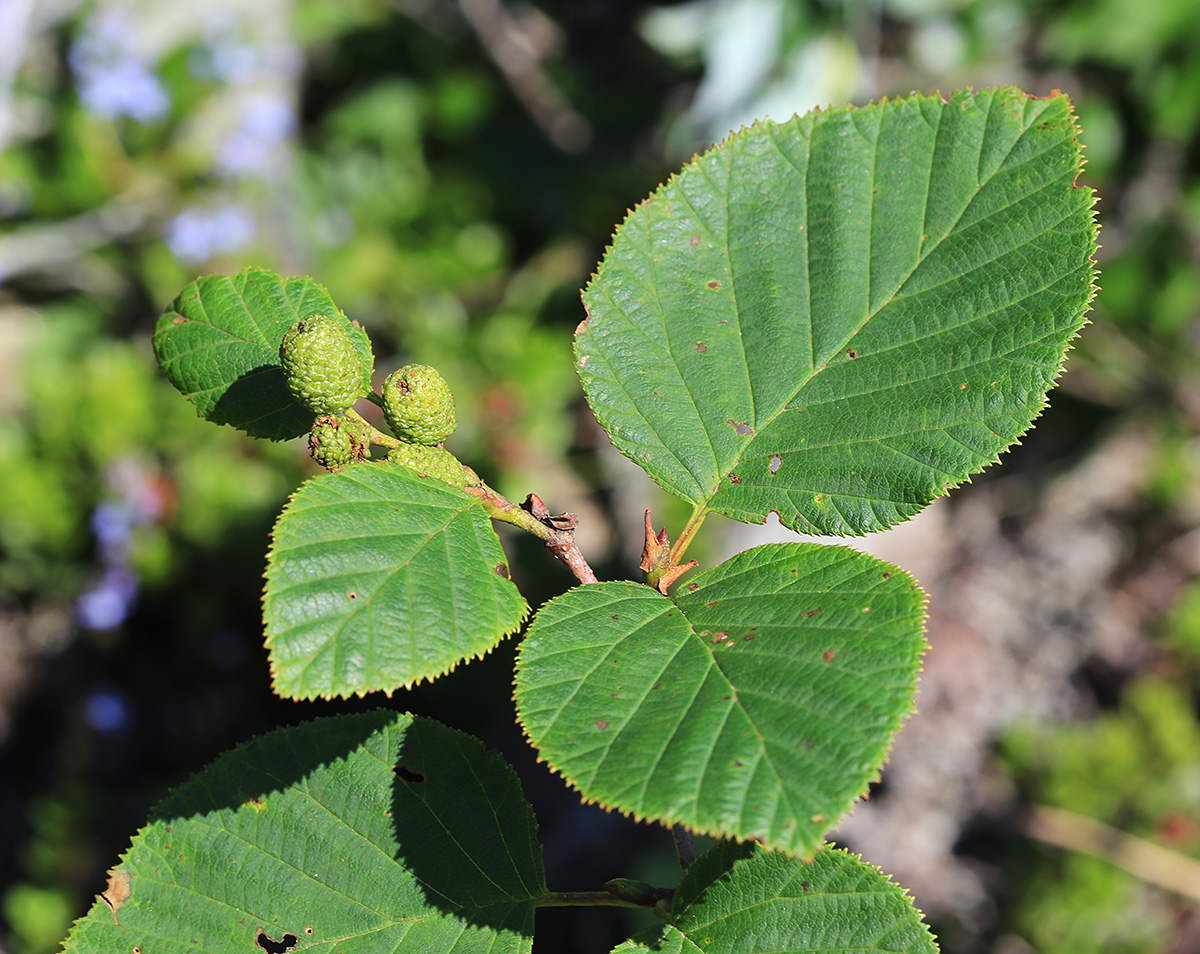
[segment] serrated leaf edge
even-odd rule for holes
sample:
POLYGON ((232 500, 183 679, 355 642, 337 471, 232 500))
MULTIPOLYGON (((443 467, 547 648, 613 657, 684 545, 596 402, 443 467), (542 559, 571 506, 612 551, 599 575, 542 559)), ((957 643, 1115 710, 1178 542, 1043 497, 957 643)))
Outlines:
MULTIPOLYGON (((268 639, 265 622, 265 608, 268 584, 266 573, 270 567, 275 550, 275 534, 281 520, 291 507, 299 493, 313 481, 325 479, 331 475, 317 474, 307 479, 291 492, 272 526, 268 548, 265 559, 264 580, 260 598, 264 622, 264 646, 268 654, 268 666, 272 690, 278 697, 296 701, 302 701, 362 698, 371 693, 382 692, 389 700, 397 691, 406 691, 427 682, 433 681, 454 671, 461 665, 485 658, 511 637, 522 631, 530 616, 531 607, 518 590, 523 610, 513 629, 503 631, 495 642, 480 652, 458 658, 443 669, 391 687, 366 688, 349 694, 321 692, 308 694, 294 694, 283 689, 268 639)), ((434 481, 438 485, 462 493, 465 499, 478 503, 460 488, 413 472, 414 479, 434 481)), ((386 459, 357 462, 350 467, 389 465, 386 459)), ((493 524, 490 532, 495 533, 493 524)))
MULTIPOLYGON (((898 526, 909 521, 938 498, 961 486, 972 483, 971 479, 1002 460, 1003 456, 1017 446, 1044 412, 1049 403, 1048 395, 1065 372, 1066 358, 1083 328, 1090 323, 1089 313, 1099 288, 1095 254, 1099 230, 1097 204, 1099 198, 1093 188, 1077 183, 1086 165, 1083 144, 1079 143, 1081 128, 1074 106, 1069 97, 1057 88, 1045 96, 1036 96, 1010 84, 997 84, 977 91, 971 86, 956 90, 948 100, 938 91, 932 94, 914 94, 874 99, 862 107, 850 104, 824 109, 816 107, 809 113, 832 115, 851 112, 892 102, 917 101, 939 102, 943 106, 949 105, 956 97, 969 96, 973 98, 981 93, 1013 92, 1031 101, 1050 101, 1060 97, 1066 101, 1068 120, 1073 131, 1073 140, 1080 147, 1075 151, 1072 188, 1089 190, 1090 236, 1094 251, 1087 258, 1092 264, 1089 270, 1087 295, 1077 327, 1058 354, 1057 370, 1047 390, 1041 393, 1039 406, 1032 410, 1029 422, 1018 436, 975 471, 959 480, 946 482, 938 494, 894 523, 864 531, 822 529, 813 526, 793 528, 800 532, 818 532, 825 536, 856 537, 898 526)), ((579 354, 579 339, 592 317, 586 301, 586 295, 600 275, 601 267, 611 251, 616 236, 640 207, 656 199, 686 170, 702 161, 714 152, 768 124, 784 126, 769 119, 760 119, 729 133, 725 138, 695 155, 634 206, 628 209, 606 245, 598 263, 581 292, 585 316, 577 325, 571 341, 576 372, 589 407, 607 435, 613 427, 595 407, 583 372, 588 356, 579 354)), ((684 500, 692 500, 688 495, 668 485, 662 477, 650 473, 637 459, 612 441, 617 452, 640 468, 664 491, 684 500)), ((760 521, 717 510, 732 519, 751 524, 765 523, 770 515, 760 521)), ((710 510, 708 503, 716 493, 716 488, 707 500, 697 505, 699 509, 710 510)), ((788 123, 802 117, 794 114, 788 123)))
MULTIPOLYGON (((683 819, 669 815, 650 816, 590 797, 561 769, 541 755, 541 750, 530 735, 522 719, 521 703, 517 693, 516 676, 520 669, 524 638, 517 650, 511 696, 516 712, 516 721, 526 743, 537 752, 536 762, 543 765, 579 795, 581 803, 598 807, 607 813, 615 813, 639 823, 658 824, 668 827, 678 824, 697 835, 733 841, 739 844, 754 843, 768 850, 804 861, 811 861, 813 856, 787 850, 777 846, 767 846, 755 835, 742 835, 732 832, 691 825, 683 819)), ((917 700, 920 694, 920 678, 924 671, 923 662, 919 662, 911 685, 912 703, 908 712, 900 717, 896 726, 891 732, 878 768, 849 799, 847 806, 837 817, 831 820, 826 832, 834 830, 866 796, 871 784, 879 782, 893 750, 896 739, 907 723, 918 714, 917 700)), ((869 554, 878 564, 902 573, 912 581, 920 599, 919 624, 923 647, 921 653, 922 660, 929 648, 926 624, 928 620, 928 594, 910 573, 897 565, 869 554)), ((822 546, 859 553, 864 552, 843 544, 817 544, 822 546)), ((665 596, 677 606, 673 596, 669 594, 665 596)), ((762 544, 761 547, 773 547, 777 544, 762 544)), ((684 620, 688 618, 680 607, 684 620)))

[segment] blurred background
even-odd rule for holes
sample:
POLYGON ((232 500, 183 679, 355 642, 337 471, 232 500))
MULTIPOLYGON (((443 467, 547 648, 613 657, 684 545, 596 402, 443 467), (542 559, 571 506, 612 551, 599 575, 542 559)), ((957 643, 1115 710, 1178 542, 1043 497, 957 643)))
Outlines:
MULTIPOLYGON (((212 0, 186 5, 145 0, 0 0, 0 901, 0 954, 50 953, 104 885, 105 873, 163 793, 233 745, 282 724, 381 705, 422 712, 478 735, 516 764, 540 818, 551 887, 584 890, 618 875, 674 885, 678 872, 667 832, 585 806, 536 760, 512 722, 511 643, 439 681, 393 697, 297 705, 271 696, 258 613, 268 529, 287 496, 313 469, 302 442, 269 445, 202 422, 156 371, 148 341, 157 314, 195 275, 256 265, 315 277, 373 337, 381 370, 412 360, 438 365, 456 391, 462 423, 451 448, 513 499, 535 490, 554 509, 579 513, 581 548, 603 579, 634 574, 642 507, 677 531, 685 515, 610 447, 583 405, 571 365, 571 331, 582 316, 578 295, 623 214, 692 154, 754 119, 907 92, 1014 83, 1039 96, 1061 87, 1077 102, 1088 162, 1084 180, 1100 192, 1102 294, 1039 426, 997 466, 903 527, 860 544, 911 569, 930 592, 930 643, 917 717, 901 735, 885 776, 836 836, 910 889, 950 954, 1200 952, 1200 363, 1200 4, 1191 0, 696 0, 661 4, 616 0, 212 0)), ((609 911, 539 911, 538 954, 604 952, 648 918, 609 911)), ((535 606, 572 581, 540 548, 509 536, 517 582, 535 606)), ((707 566, 737 549, 787 532, 711 519, 692 552, 707 566)))

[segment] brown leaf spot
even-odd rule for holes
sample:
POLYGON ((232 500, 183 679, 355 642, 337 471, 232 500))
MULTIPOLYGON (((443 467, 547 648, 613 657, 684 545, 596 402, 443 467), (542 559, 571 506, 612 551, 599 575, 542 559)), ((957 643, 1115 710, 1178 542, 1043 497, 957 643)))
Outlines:
POLYGON ((823 502, 823 494, 816 494, 814 497, 814 501, 819 504, 819 503, 823 502))
POLYGON ((698 588, 698 584, 694 582, 688 584, 686 588, 690 592, 694 591, 698 588))
POLYGON ((873 609, 869 606, 865 606, 867 607, 863 607, 862 612, 864 613, 868 613, 873 609))
POLYGON ((740 760, 734 760, 733 765, 736 767, 742 767, 744 763, 740 760))
POLYGON ((889 572, 885 572, 882 574, 884 579, 890 579, 890 578, 892 574, 889 572))
POLYGON ((814 743, 812 739, 806 739, 804 745, 806 749, 812 747, 814 743))
POLYGON ((697 353, 703 354, 707 351, 707 347, 703 341, 696 341, 696 349, 697 353))
POLYGON ((713 600, 705 603, 705 607, 712 607, 718 605, 720 602, 720 600, 713 600))
POLYGON ((821 608, 822 607, 818 607, 811 610, 806 613, 806 618, 810 618, 820 612, 821 608))
POLYGON ((968 388, 968 384, 965 382, 960 385, 960 389, 964 390, 968 388))
POLYGON ((810 890, 811 884, 805 881, 800 883, 803 891, 807 891, 810 890))
POLYGON ((119 924, 117 912, 131 894, 131 880, 127 869, 117 867, 108 871, 108 878, 106 890, 98 896, 110 909, 113 915, 114 923, 119 924))
POLYGON ((253 797, 244 804, 244 807, 248 807, 252 808, 257 812, 262 810, 267 805, 263 799, 257 797, 253 797))
POLYGON ((717 290, 721 288, 721 282, 715 279, 711 279, 706 283, 706 287, 711 290, 717 290))
POLYGON ((697 247, 700 243, 700 236, 694 236, 690 239, 690 243, 692 247, 697 247))
POLYGON ((836 651, 831 648, 826 650, 823 654, 823 657, 826 662, 830 662, 834 659, 836 655, 836 651))
POLYGON ((782 464, 782 458, 777 454, 771 456, 768 468, 770 473, 775 474, 778 472, 782 464))
POLYGON ((256 933, 255 943, 268 954, 285 954, 295 948, 298 943, 298 937, 291 933, 285 933, 279 942, 272 939, 260 927, 256 933))
POLYGON ((755 637, 755 635, 752 631, 743 637, 744 641, 752 641, 755 637))
POLYGON ((601 720, 596 722, 595 724, 598 730, 605 731, 609 726, 609 722, 601 720))
POLYGON ((740 484, 743 480, 736 474, 731 474, 730 477, 731 482, 735 484, 740 484))

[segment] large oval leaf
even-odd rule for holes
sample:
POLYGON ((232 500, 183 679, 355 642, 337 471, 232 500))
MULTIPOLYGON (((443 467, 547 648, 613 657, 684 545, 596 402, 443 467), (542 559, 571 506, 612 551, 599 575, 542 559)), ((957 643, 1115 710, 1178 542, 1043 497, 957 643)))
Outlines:
POLYGON ((856 856, 835 848, 822 851, 808 864, 752 846, 723 843, 704 855, 686 873, 675 895, 669 925, 648 928, 614 949, 613 954, 640 954, 647 951, 678 954, 743 954, 749 950, 784 954, 937 954, 937 945, 905 892, 877 869, 856 856))
POLYGON ((295 493, 277 521, 268 558, 263 615, 275 691, 297 700, 391 690, 450 671, 459 662, 481 656, 522 625, 529 608, 509 579, 506 558, 486 513, 462 490, 436 480, 423 478, 393 462, 359 463, 339 473, 310 479, 295 493))
POLYGON ((695 160, 634 210, 622 225, 583 298, 589 315, 576 335, 577 366, 589 401, 617 447, 673 494, 736 518, 760 523, 773 510, 788 528, 822 533, 857 534, 894 525, 988 464, 1024 432, 1042 407, 1093 294, 1093 193, 1074 184, 1082 163, 1068 98, 1032 99, 1014 88, 957 93, 950 102, 923 96, 813 113, 784 124, 760 122, 695 160))
POLYGON ((541 607, 520 648, 515 692, 520 722, 543 759, 590 799, 638 816, 718 835, 752 838, 795 854, 808 855, 878 773, 894 735, 911 709, 922 650, 923 595, 908 575, 889 564, 844 547, 788 544, 757 547, 697 576, 673 599, 643 585, 616 581, 575 588, 541 607))
POLYGON ((325 719, 272 733, 228 753, 175 791, 159 806, 111 874, 108 891, 75 926, 65 944, 66 954, 117 954, 198 951, 220 954, 307 949, 343 954, 479 952, 516 954, 532 950, 534 900, 546 894, 535 820, 511 768, 477 740, 432 721, 402 714, 377 711, 325 719))
POLYGON ((278 353, 284 333, 298 320, 318 313, 341 319, 364 360, 364 385, 369 388, 373 359, 370 342, 361 328, 343 317, 324 287, 306 277, 284 278, 265 269, 250 268, 231 276, 213 275, 203 277, 188 285, 158 320, 153 340, 156 356, 169 381, 194 404, 200 416, 217 424, 229 424, 257 437, 279 440, 296 437, 310 430, 315 415, 295 401, 284 379, 278 353))

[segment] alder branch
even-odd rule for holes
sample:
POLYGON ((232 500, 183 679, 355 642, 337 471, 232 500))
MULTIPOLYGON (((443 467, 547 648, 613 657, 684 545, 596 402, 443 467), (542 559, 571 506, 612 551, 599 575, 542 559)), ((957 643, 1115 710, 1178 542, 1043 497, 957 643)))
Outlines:
POLYGON ((465 488, 467 493, 479 500, 492 518, 518 527, 542 539, 548 550, 570 570, 580 583, 597 583, 597 578, 579 550, 574 538, 574 530, 578 522, 573 514, 551 515, 540 499, 534 494, 530 494, 523 505, 516 505, 485 484, 465 488))

